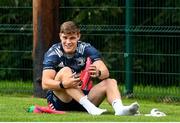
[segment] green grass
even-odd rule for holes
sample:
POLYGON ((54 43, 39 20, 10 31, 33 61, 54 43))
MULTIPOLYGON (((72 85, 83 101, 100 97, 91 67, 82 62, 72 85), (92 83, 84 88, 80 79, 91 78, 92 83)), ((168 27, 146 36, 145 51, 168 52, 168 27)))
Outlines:
MULTIPOLYGON (((134 88, 134 95, 136 99, 150 99, 154 101, 161 102, 180 102, 180 90, 178 86, 163 87, 155 86, 149 86, 135 85, 134 88)), ((33 82, 27 81, 29 82, 17 81, 0 81, 0 93, 20 95, 23 93, 24 94, 32 94, 33 92, 33 82)), ((120 85, 120 88, 118 88, 122 91, 120 92, 124 92, 124 85, 120 85)))
MULTIPOLYGON (((126 106, 137 100, 140 105, 140 110, 141 114, 145 114, 150 113, 151 108, 157 108, 161 111, 165 112, 168 115, 165 117, 148 117, 143 115, 139 116, 115 116, 111 106, 104 101, 100 107, 108 109, 108 112, 100 116, 93 116, 89 115, 85 112, 68 112, 62 115, 58 114, 38 114, 30 113, 26 112, 27 108, 33 105, 37 104, 42 106, 46 106, 46 100, 41 98, 33 98, 33 82, 27 82, 17 81, 13 82, 5 81, 0 81, 0 121, 8 121, 13 122, 11 121, 24 122, 67 122, 93 122, 180 122, 180 95, 179 97, 180 92, 179 87, 157 87, 145 86, 147 87, 141 86, 135 86, 134 91, 135 97, 132 99, 127 99, 123 97, 123 102, 126 106)), ((124 92, 124 86, 120 87, 121 92, 124 92)))
POLYGON ((33 93, 33 82, 27 81, 28 82, 18 81, 0 81, 0 93, 5 93, 12 94, 17 93, 22 94, 20 93, 27 94, 33 93))
POLYGON ((168 102, 166 103, 175 102, 180 102, 180 90, 178 86, 163 87, 157 86, 158 87, 152 86, 134 86, 134 93, 136 98, 141 99, 150 99, 157 102, 168 102))
MULTIPOLYGON (((0 121, 8 121, 13 122, 11 121, 22 122, 179 122, 180 120, 180 104, 176 102, 177 103, 157 103, 153 101, 149 100, 137 100, 140 105, 140 110, 141 114, 145 114, 149 113, 152 108, 157 108, 161 111, 165 112, 168 115, 164 117, 148 117, 143 115, 139 116, 114 116, 114 113, 110 105, 108 104, 104 101, 102 105, 100 105, 101 108, 105 108, 108 109, 108 112, 99 116, 92 116, 88 114, 85 112, 68 112, 65 114, 38 114, 30 113, 26 112, 26 111, 29 106, 37 104, 42 106, 46 106, 46 100, 41 98, 34 98, 31 96, 22 96, 24 95, 19 96, 13 95, 1 94, 0 99, 0 121)), ((123 103, 127 105, 135 101, 134 99, 123 99, 123 103)))

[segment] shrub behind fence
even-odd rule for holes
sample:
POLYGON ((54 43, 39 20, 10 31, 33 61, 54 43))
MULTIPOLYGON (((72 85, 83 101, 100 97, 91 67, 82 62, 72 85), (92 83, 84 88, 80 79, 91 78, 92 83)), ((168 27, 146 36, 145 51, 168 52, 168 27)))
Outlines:
MULTIPOLYGON (((130 7, 126 7, 125 0, 120 1, 116 0, 112 1, 104 0, 79 1, 62 0, 59 10, 60 12, 60 23, 66 20, 73 20, 80 24, 82 35, 81 40, 89 42, 102 52, 102 55, 106 63, 110 70, 111 76, 118 80, 119 84, 124 85, 125 83, 125 60, 126 54, 125 50, 126 32, 129 32, 129 38, 133 40, 132 46, 133 50, 129 54, 133 59, 132 61, 133 67, 131 72, 133 76, 134 92, 135 96, 146 97, 151 97, 155 90, 163 90, 156 93, 156 97, 170 97, 174 100, 179 100, 180 74, 180 28, 180 1, 178 0, 142 0, 128 1, 133 2, 130 7), (126 26, 126 12, 128 8, 131 12, 132 20, 131 25, 126 26)), ((31 56, 32 52, 32 0, 24 0, 10 1, 2 0, 0 7, 0 76, 1 83, 5 80, 12 81, 32 81, 32 60, 31 56)))

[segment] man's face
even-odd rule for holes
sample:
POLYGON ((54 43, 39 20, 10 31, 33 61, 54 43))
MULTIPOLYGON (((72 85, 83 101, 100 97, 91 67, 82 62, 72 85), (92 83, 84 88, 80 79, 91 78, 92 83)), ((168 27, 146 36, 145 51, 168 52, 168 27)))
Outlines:
POLYGON ((59 35, 61 40, 62 46, 64 50, 64 52, 68 54, 72 54, 76 52, 75 51, 77 47, 77 43, 80 38, 80 34, 79 33, 75 33, 69 34, 60 33, 59 35))

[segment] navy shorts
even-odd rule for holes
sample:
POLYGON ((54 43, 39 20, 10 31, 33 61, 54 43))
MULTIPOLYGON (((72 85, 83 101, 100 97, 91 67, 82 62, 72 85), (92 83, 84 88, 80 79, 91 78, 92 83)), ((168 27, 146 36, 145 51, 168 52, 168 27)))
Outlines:
MULTIPOLYGON (((46 96, 48 104, 48 105, 54 109, 62 111, 86 111, 84 107, 81 105, 75 100, 74 99, 68 103, 65 103, 60 100, 53 92, 54 91, 48 91, 47 94, 47 98, 46 96)), ((88 91, 83 91, 86 96, 88 93, 88 91)))

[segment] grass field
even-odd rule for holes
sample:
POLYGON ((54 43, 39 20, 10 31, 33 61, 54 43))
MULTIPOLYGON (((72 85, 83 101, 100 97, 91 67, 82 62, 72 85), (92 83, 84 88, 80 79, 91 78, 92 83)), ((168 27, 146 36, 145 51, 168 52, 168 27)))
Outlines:
MULTIPOLYGON (((26 110, 31 106, 37 104, 42 106, 46 106, 46 100, 41 98, 33 98, 32 94, 33 92, 33 86, 32 82, 18 82, 0 81, 0 122, 15 122, 13 121, 20 122, 180 122, 180 104, 179 97, 180 91, 178 87, 159 88, 155 87, 147 87, 149 86, 144 87, 138 86, 134 87, 134 92, 138 95, 133 98, 135 99, 127 99, 123 96, 123 104, 128 105, 137 100, 140 105, 140 111, 142 115, 138 116, 115 116, 111 106, 105 101, 100 106, 101 108, 105 108, 109 111, 100 116, 92 116, 84 112, 68 112, 62 115, 58 114, 40 114, 28 113, 26 110), (168 115, 164 117, 148 117, 143 115, 150 113, 152 108, 157 108, 161 111, 166 113, 168 115), (175 98, 168 98, 170 97, 177 97, 175 98), (159 96, 163 96, 160 99, 159 96)), ((123 93, 123 89, 122 85, 120 89, 123 93)))
MULTIPOLYGON (((84 112, 68 112, 65 114, 38 114, 30 113, 26 112, 26 111, 29 106, 37 104, 42 106, 46 106, 46 100, 41 98, 33 98, 32 96, 24 95, 7 95, 1 94, 0 97, 0 122, 4 121, 7 122, 7 121, 14 122, 14 121, 21 122, 180 122, 180 104, 178 103, 157 103, 153 101, 147 100, 137 100, 140 106, 140 110, 141 114, 145 114, 149 113, 152 108, 157 108, 161 111, 165 112, 168 115, 164 117, 148 117, 143 115, 139 116, 114 116, 114 113, 111 107, 105 102, 99 107, 108 109, 108 112, 100 116, 91 116, 84 112)), ((128 105, 136 100, 132 99, 123 99, 124 104, 128 105)))
MULTIPOLYGON (((137 85, 139 86, 134 86, 134 93, 135 98, 142 99, 150 99, 159 102, 159 101, 164 102, 180 102, 180 90, 178 86, 164 87, 149 86, 145 86, 137 85)), ((20 93, 27 94, 32 94, 33 92, 33 83, 30 81, 25 82, 21 81, 0 81, 0 93, 11 94, 17 93, 18 94, 22 94, 20 93)), ((120 92, 124 92, 124 85, 121 85, 119 88, 122 91, 120 92)))

